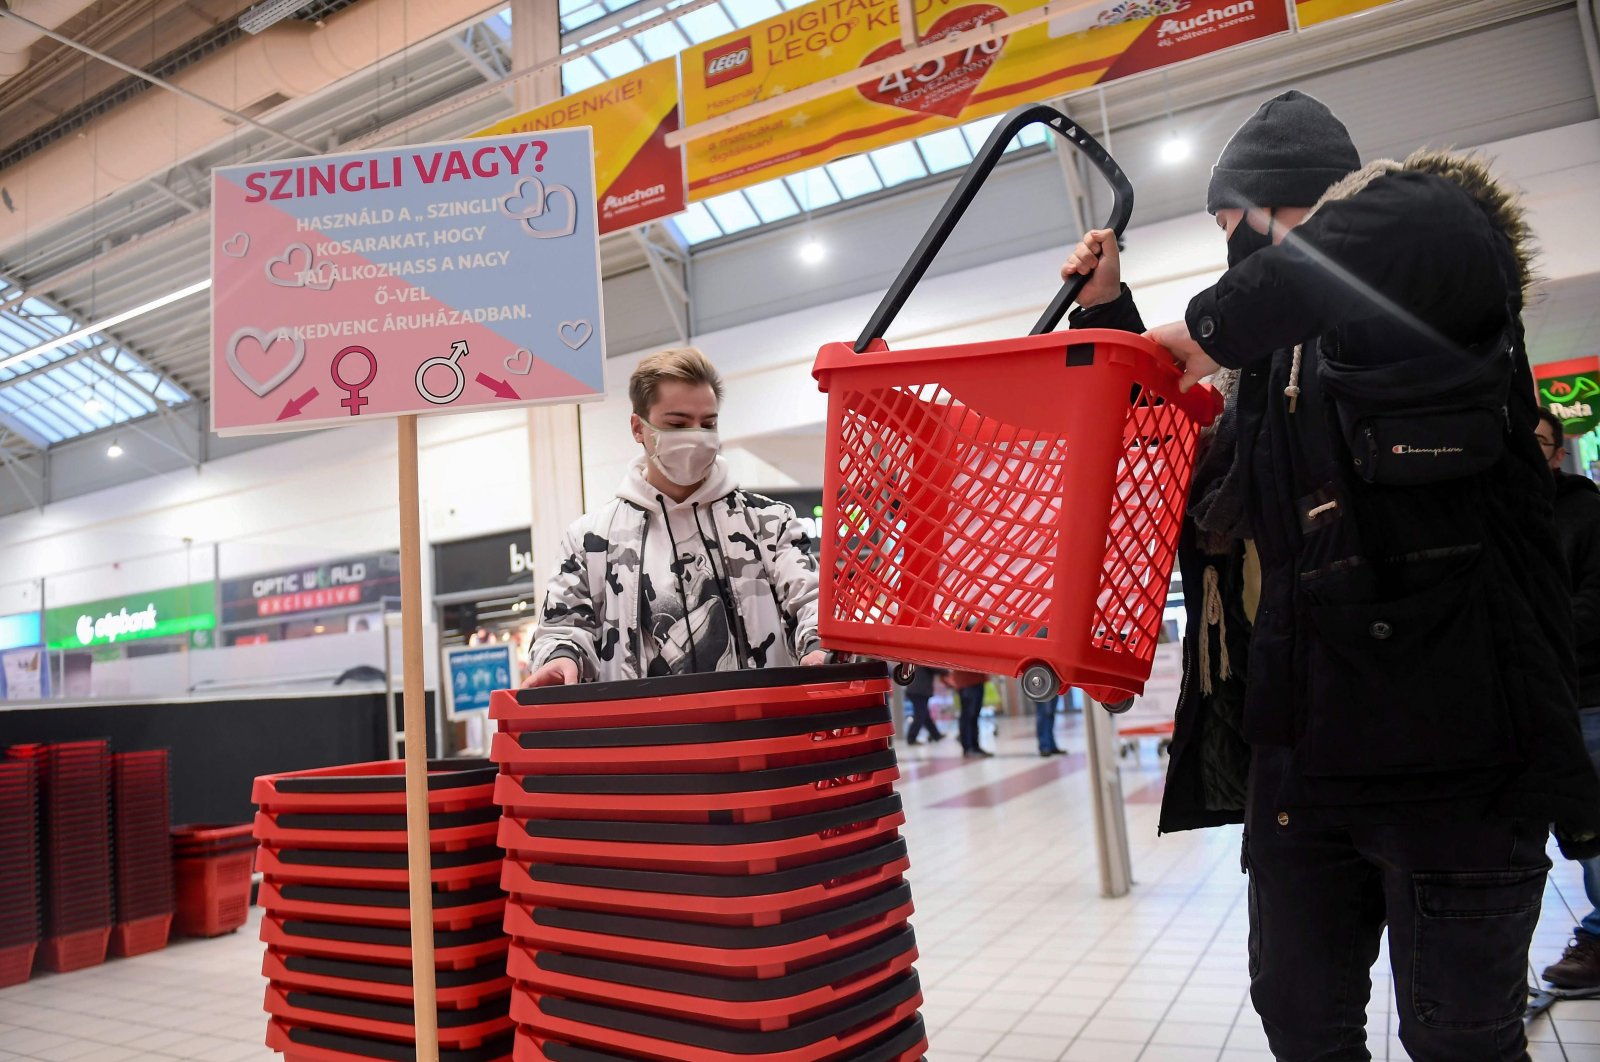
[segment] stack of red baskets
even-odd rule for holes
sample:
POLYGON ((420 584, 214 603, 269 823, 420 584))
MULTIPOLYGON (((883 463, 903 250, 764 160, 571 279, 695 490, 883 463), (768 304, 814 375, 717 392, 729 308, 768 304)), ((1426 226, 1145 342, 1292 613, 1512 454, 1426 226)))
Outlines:
MULTIPOLYGON (((403 763, 388 761, 258 777, 252 798, 260 807, 255 824, 261 872, 262 939, 266 942, 268 1045, 296 1061, 413 1058, 415 1033, 403 763)), ((460 1062, 486 1062, 510 1057, 512 1042, 503 918, 506 898, 498 883, 502 853, 495 844, 494 768, 482 760, 433 762, 428 779, 440 1058, 460 1062)))
POLYGON ((167 944, 174 910, 173 866, 170 824, 169 754, 167 749, 112 754, 112 772, 115 884, 115 924, 111 940, 112 954, 130 956, 160 949, 167 944))
POLYGON ((0 988, 24 982, 29 978, 40 938, 39 874, 37 819, 37 791, 34 766, 30 759, 0 760, 0 988))
POLYGON ((238 825, 193 824, 174 827, 171 832, 176 904, 173 928, 181 936, 209 938, 233 932, 247 922, 256 848, 250 823, 238 825))
POLYGON ((915 1062, 928 1048, 922 1021, 904 842, 884 666, 854 665, 714 674, 496 693, 490 712, 503 729, 494 739, 507 889, 517 1062, 734 1062, 915 1062))
POLYGON ((110 792, 110 752, 105 740, 42 744, 16 745, 7 750, 10 757, 32 761, 38 782, 44 904, 43 940, 38 959, 47 968, 61 973, 103 963, 112 929, 112 895, 109 810, 110 792))

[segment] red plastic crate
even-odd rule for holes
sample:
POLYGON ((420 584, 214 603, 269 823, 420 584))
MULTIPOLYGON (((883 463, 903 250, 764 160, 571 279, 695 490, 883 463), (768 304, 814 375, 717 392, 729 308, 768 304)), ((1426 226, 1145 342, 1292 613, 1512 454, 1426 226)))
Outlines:
POLYGON ((504 928, 515 940, 538 949, 681 967, 724 975, 771 976, 845 954, 903 926, 913 912, 909 888, 902 884, 843 907, 773 926, 754 927, 713 925, 549 908, 532 908, 514 899, 507 903, 504 928))
POLYGON ((783 871, 741 876, 690 874, 530 863, 507 857, 500 883, 512 897, 530 905, 641 915, 663 914, 676 919, 734 925, 764 925, 829 909, 854 900, 885 885, 898 882, 910 865, 903 839, 894 838, 866 850, 783 871))
MULTIPOLYGON (((261 923, 261 940, 272 948, 285 953, 403 965, 412 961, 410 928, 359 926, 281 918, 265 913, 261 923)), ((501 930, 502 919, 491 918, 478 925, 451 931, 435 931, 435 968, 455 970, 477 966, 507 951, 509 939, 501 930)))
POLYGON ((167 946, 174 915, 167 914, 120 923, 113 927, 110 942, 110 953, 119 957, 129 957, 159 950, 167 946))
MULTIPOLYGON (((290 990, 268 984, 264 1007, 268 1014, 294 1025, 331 1029, 361 1036, 409 1041, 414 1039, 413 1008, 409 1005, 290 990)), ((507 995, 502 995, 469 1009, 438 1011, 438 1039, 441 1047, 470 1048, 479 1046, 512 1030, 507 995)))
POLYGON ((512 944, 507 970, 516 981, 542 994, 620 1004, 632 1009, 675 1015, 697 1021, 744 1028, 767 1029, 784 1028, 822 1012, 844 1005, 909 970, 917 957, 914 934, 908 927, 870 947, 786 976, 767 979, 733 979, 669 969, 532 950, 524 945, 512 944))
MULTIPOLYGON (((259 904, 265 911, 288 918, 364 925, 410 927, 410 897, 407 889, 355 889, 326 886, 288 884, 280 886, 264 881, 259 892, 259 904)), ((452 892, 436 892, 433 897, 433 924, 436 930, 450 930, 467 928, 500 914, 506 901, 505 893, 496 884, 452 892)))
MULTIPOLYGON (((331 994, 401 1003, 415 1002, 410 965, 381 964, 289 954, 268 947, 263 961, 263 976, 282 987, 331 994)), ((505 956, 498 956, 479 966, 458 970, 435 970, 436 998, 439 1006, 449 1009, 460 1009, 478 1006, 486 999, 505 995, 511 988, 505 956)))
POLYGON ((0 989, 28 981, 31 975, 38 946, 36 942, 0 948, 0 989))
MULTIPOLYGON (((377 761, 256 777, 252 791, 252 802, 268 811, 405 813, 404 761, 377 761)), ((461 810, 490 803, 495 770, 487 761, 463 761, 431 760, 428 777, 428 806, 433 813, 461 810)))
POLYGON ((642 726, 669 723, 713 723, 823 713, 882 704, 889 691, 886 667, 880 663, 815 668, 782 668, 668 677, 641 680, 495 692, 491 695, 490 718, 501 720, 503 732, 551 731, 609 726, 642 726))
POLYGON ((254 861, 254 843, 250 847, 212 857, 178 858, 174 860, 176 906, 173 927, 179 935, 193 937, 213 937, 234 931, 247 922, 254 861))
POLYGON ((61 936, 44 938, 39 947, 38 956, 40 964, 46 969, 59 973, 66 973, 99 965, 105 961, 112 930, 108 927, 104 929, 93 929, 61 936))
MULTIPOLYGON (((256 864, 268 882, 289 883, 407 887, 409 883, 407 853, 339 850, 278 849, 264 845, 257 851, 256 864)), ((431 852, 430 878, 436 890, 456 890, 493 882, 498 879, 504 853, 496 844, 457 852, 431 852)))
MULTIPOLYGON (((915 972, 907 972, 894 982, 832 1012, 783 1029, 769 1030, 733 1029, 585 1001, 579 1001, 520 990, 512 996, 511 1017, 535 1037, 555 1037, 566 1043, 584 1044, 663 1062, 821 1062, 858 1057, 856 1052, 913 1020, 923 998, 915 972)), ((907 1047, 898 1057, 919 1057, 927 1043, 907 1047)))
MULTIPOLYGON (((266 1046, 284 1055, 285 1062, 350 1062, 361 1059, 409 1062, 415 1053, 405 1054, 406 1047, 392 1040, 358 1036, 329 1030, 303 1027, 272 1018, 268 1024, 266 1046)), ((472 1048, 440 1048, 438 1062, 503 1062, 511 1058, 513 1036, 508 1032, 472 1048)))

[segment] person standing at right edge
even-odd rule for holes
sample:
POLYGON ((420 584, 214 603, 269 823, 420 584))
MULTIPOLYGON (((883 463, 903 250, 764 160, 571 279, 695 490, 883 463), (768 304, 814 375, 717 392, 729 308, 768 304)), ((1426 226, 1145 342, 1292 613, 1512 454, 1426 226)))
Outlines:
MULTIPOLYGON (((1543 454, 1547 459, 1556 483, 1555 519, 1570 580, 1573 624, 1577 639, 1579 712, 1584 741, 1591 760, 1600 768, 1600 488, 1586 476, 1564 473, 1560 467, 1566 455, 1563 422, 1550 411, 1541 409, 1536 433, 1543 454)), ((1583 917, 1561 959, 1543 970, 1543 978, 1560 989, 1600 991, 1600 857, 1582 860, 1584 888, 1592 910, 1583 917)))
MULTIPOLYGON (((1553 482, 1534 438, 1535 402, 1519 317, 1528 276, 1523 217, 1510 196, 1475 159, 1431 151, 1363 168, 1347 130, 1320 101, 1292 91, 1267 102, 1232 137, 1213 172, 1207 200, 1228 245, 1229 270, 1190 303, 1187 319, 1149 332, 1184 368, 1183 389, 1228 367, 1240 373, 1216 440, 1231 445, 1232 466, 1221 482, 1239 516, 1228 522, 1260 561, 1241 721, 1249 756, 1217 758, 1208 769, 1249 773, 1221 787, 1168 787, 1164 823, 1246 822, 1251 995, 1275 1057, 1286 1062, 1365 1060, 1369 973, 1387 923, 1400 1042, 1416 1062, 1524 1060, 1527 956, 1547 873, 1548 822, 1570 858, 1600 854, 1600 785, 1584 751, 1576 709, 1572 644, 1564 575, 1552 515, 1553 482), (1241 809, 1184 805, 1210 789, 1248 793, 1241 809)), ((1089 233, 1062 270, 1078 274, 1107 264, 1106 233, 1089 233)), ((1116 278, 1096 276, 1095 296, 1132 301, 1116 278)), ((1179 711, 1175 747, 1199 713, 1179 711)))

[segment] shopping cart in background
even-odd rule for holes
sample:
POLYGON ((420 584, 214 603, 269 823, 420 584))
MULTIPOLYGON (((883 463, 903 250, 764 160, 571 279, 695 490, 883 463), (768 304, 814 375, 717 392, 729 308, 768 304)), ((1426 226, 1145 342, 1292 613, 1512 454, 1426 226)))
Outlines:
POLYGON ((1061 111, 1037 103, 1012 110, 991 133, 854 345, 834 342, 819 350, 813 374, 829 397, 822 536, 820 634, 829 650, 903 661, 896 677, 908 680, 907 664, 954 667, 1022 678, 1024 694, 1040 701, 1073 684, 1104 704, 1142 692, 1155 651, 1200 430, 1216 416, 1221 400, 1207 387, 1179 395, 1179 372, 1162 350, 1137 335, 1100 329, 1052 333, 1087 278, 1063 285, 1027 338, 891 351, 882 337, 1013 137, 1027 125, 1043 124, 1084 153, 1115 191, 1109 227, 1120 234, 1131 216, 1133 188, 1105 150, 1061 111))

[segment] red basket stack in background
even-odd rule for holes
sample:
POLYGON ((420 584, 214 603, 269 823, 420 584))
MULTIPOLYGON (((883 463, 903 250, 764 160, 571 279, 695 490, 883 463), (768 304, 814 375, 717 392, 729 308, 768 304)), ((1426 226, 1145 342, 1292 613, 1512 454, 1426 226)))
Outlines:
POLYGON ((247 922, 256 846, 250 825, 184 825, 171 828, 175 896, 174 931, 185 937, 214 937, 234 931, 247 922))
MULTIPOLYGON (((403 763, 388 761, 260 777, 254 787, 263 915, 268 1045, 292 1060, 394 1059, 414 1057, 414 1026, 403 763)), ((512 1042, 504 933, 505 895, 498 884, 502 853, 495 843, 494 768, 481 761, 434 761, 428 775, 438 1029, 441 1058, 470 1062, 510 1058, 512 1042)))
POLYGON ((508 906, 517 1062, 591 1059, 609 1062, 915 1062, 927 1051, 917 977, 901 810, 883 665, 712 674, 495 694, 490 713, 502 726, 494 742, 508 906))
POLYGON ((24 982, 29 978, 40 938, 40 926, 37 794, 34 765, 31 759, 0 760, 0 988, 24 982))
POLYGON ((115 896, 115 924, 111 940, 111 953, 120 956, 131 956, 159 949, 167 945, 174 909, 173 863, 170 823, 170 778, 168 749, 118 753, 112 755, 113 841, 115 896))
POLYGON ((110 791, 110 755, 107 742, 98 740, 39 745, 16 745, 7 750, 10 757, 32 761, 38 782, 44 920, 38 960, 46 969, 65 972, 103 963, 112 929, 112 896, 109 811, 110 791))

